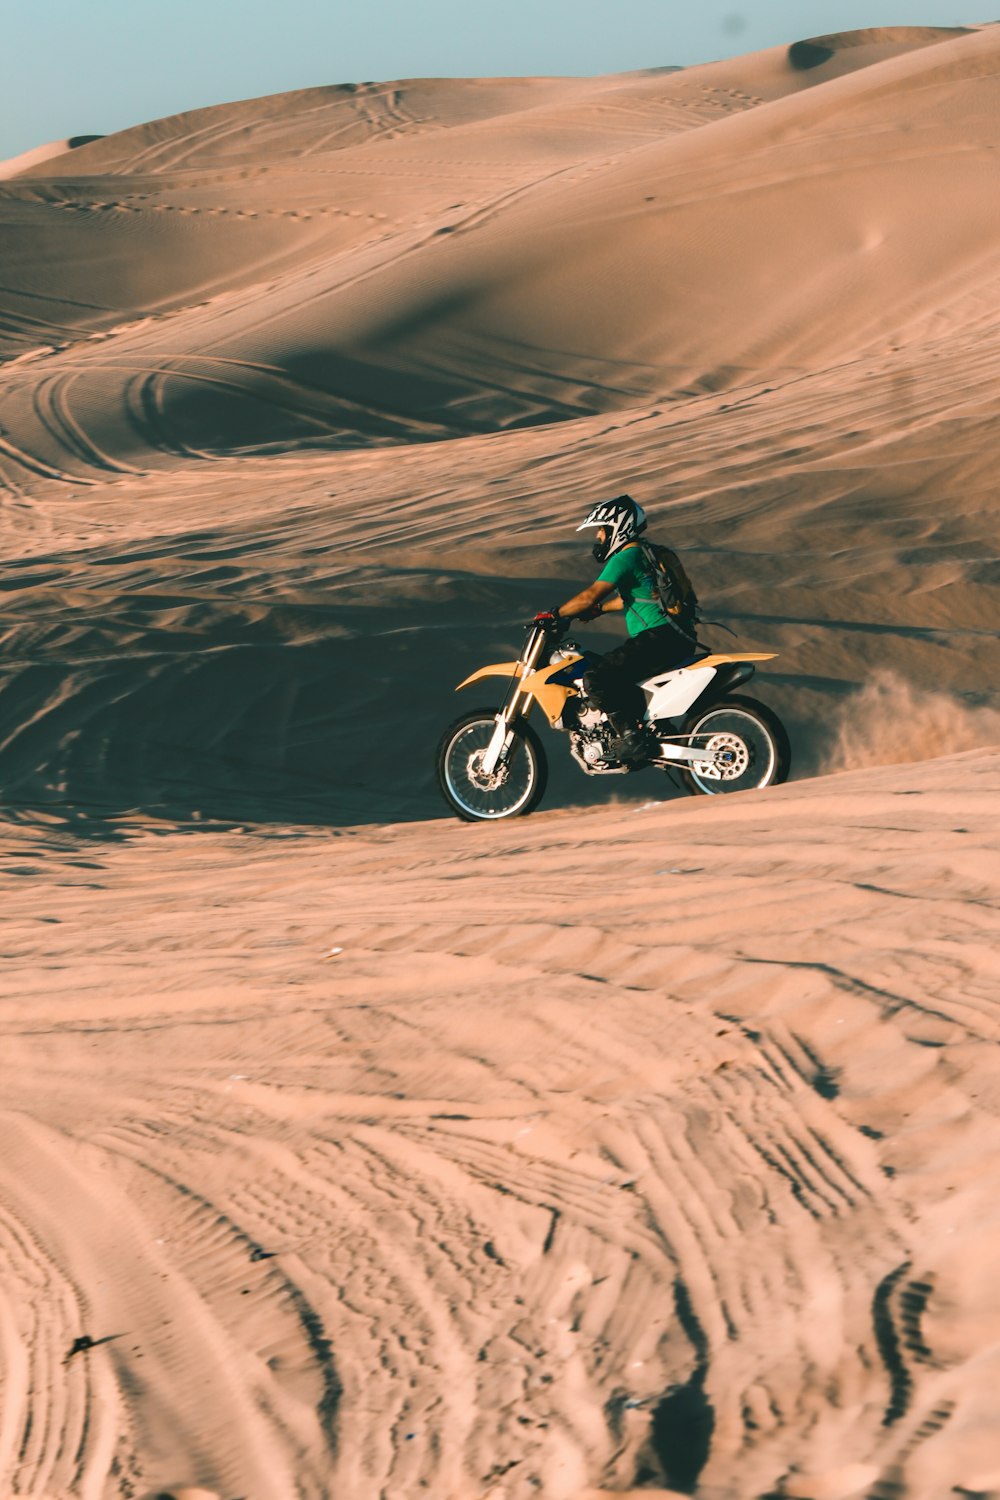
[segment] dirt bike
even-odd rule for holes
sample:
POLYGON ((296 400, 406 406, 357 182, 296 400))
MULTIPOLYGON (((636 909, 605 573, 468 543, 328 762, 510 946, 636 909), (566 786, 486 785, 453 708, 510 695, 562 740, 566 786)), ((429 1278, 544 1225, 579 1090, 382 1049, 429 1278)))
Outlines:
MULTIPOLYGON (((528 814, 539 804, 547 783, 547 762, 542 743, 527 719, 536 703, 552 727, 568 733, 570 754, 587 775, 623 775, 646 767, 625 763, 617 755, 618 735, 603 712, 587 698, 582 678, 597 657, 568 639, 559 644, 548 627, 531 622, 519 660, 484 666, 463 681, 456 692, 491 676, 510 680, 500 709, 480 708, 463 715, 448 728, 438 745, 437 774, 443 797, 460 819, 486 822, 528 814)), ((642 681, 651 753, 648 766, 678 775, 685 789, 694 794, 716 795, 779 784, 787 778, 790 761, 788 737, 776 715, 758 700, 732 693, 753 675, 756 662, 774 659, 774 653, 715 654, 699 647, 687 662, 642 681)))

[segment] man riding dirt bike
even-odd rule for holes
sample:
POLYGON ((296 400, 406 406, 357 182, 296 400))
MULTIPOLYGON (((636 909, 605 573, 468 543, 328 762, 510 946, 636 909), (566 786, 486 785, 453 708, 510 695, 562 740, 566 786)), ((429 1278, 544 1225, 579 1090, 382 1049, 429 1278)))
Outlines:
POLYGON ((500 709, 475 709, 451 725, 438 745, 437 772, 442 793, 455 814, 468 821, 494 821, 531 812, 540 800, 548 778, 544 748, 527 718, 537 703, 553 728, 568 732, 570 754, 587 775, 622 775, 650 766, 678 776, 689 791, 711 795, 768 786, 787 779, 790 755, 786 731, 773 713, 757 700, 731 693, 774 653, 713 654, 697 642, 697 596, 676 554, 644 538, 646 516, 630 496, 624 495, 596 506, 577 529, 598 528, 594 556, 604 567, 594 583, 564 603, 534 615, 518 660, 485 666, 458 685, 461 689, 489 677, 507 678, 508 686, 500 709), (603 657, 562 639, 571 618, 587 620, 612 611, 623 611, 630 639, 603 657))

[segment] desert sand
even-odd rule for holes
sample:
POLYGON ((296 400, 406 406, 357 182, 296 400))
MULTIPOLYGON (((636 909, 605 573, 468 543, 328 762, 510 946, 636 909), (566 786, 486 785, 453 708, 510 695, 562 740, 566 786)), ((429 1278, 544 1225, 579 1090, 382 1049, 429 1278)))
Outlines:
MULTIPOLYGON (((5 530, 0 619, 0 1027, 0 1496, 21 1500, 322 1500, 591 1500, 621 1494, 727 1500, 917 1500, 1000 1496, 1000 1293, 998 1289, 1000 709, 997 678, 1000 361, 1000 28, 850 32, 697 68, 604 77, 345 84, 227 105, 45 147, 0 167, 0 480, 5 530), (466 703, 451 690, 475 666, 516 653, 526 616, 589 580, 593 566, 574 528, 592 503, 626 488, 685 559, 709 616, 777 659, 753 687, 788 723, 796 769, 787 787, 690 801, 651 771, 610 783, 583 779, 548 733, 554 778, 543 811, 493 828, 448 819, 432 781, 435 739, 466 703)), ((605 622, 585 634, 598 650, 618 638, 605 622)))

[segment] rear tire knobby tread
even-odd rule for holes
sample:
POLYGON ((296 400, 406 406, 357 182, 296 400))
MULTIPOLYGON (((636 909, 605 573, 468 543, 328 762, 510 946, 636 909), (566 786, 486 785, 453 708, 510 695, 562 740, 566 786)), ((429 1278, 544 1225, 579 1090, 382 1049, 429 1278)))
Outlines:
MULTIPOLYGON (((699 722, 709 713, 729 708, 751 713, 759 719, 771 736, 775 747, 775 771, 767 786, 780 785, 786 781, 790 770, 791 754, 789 739, 783 724, 767 706, 752 697, 740 695, 731 695, 718 700, 692 713, 684 723, 683 733, 691 733, 699 722)), ((694 779, 689 771, 681 769, 680 776, 688 792, 694 795, 709 795, 694 779)))

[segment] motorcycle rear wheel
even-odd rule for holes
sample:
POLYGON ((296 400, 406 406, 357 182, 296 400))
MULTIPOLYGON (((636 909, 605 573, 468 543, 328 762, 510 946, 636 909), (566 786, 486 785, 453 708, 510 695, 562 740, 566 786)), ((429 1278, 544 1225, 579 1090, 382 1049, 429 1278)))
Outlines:
POLYGON ((780 784, 786 780, 790 769, 790 747, 786 731, 777 716, 763 704, 750 697, 732 696, 695 711, 684 724, 684 735, 695 737, 692 742, 714 752, 712 759, 687 765, 680 771, 682 782, 692 794, 717 795, 780 784))
POLYGON ((506 766, 497 778, 477 775, 477 765, 490 741, 496 724, 495 712, 488 709, 471 711, 450 725, 442 737, 437 750, 437 773, 440 789, 447 804, 459 818, 469 822, 494 821, 529 814, 538 805, 547 785, 547 760, 539 737, 523 719, 515 725, 516 741, 506 766))

